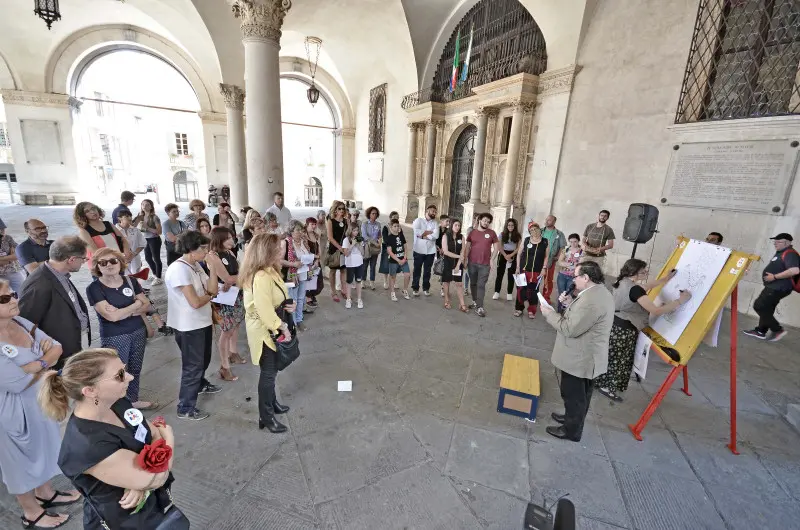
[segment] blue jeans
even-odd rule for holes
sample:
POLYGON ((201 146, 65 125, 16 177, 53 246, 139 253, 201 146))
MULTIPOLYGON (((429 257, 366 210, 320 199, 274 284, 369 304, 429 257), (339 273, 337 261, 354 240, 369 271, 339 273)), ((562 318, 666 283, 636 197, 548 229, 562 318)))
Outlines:
POLYGON ((295 280, 296 286, 287 290, 288 298, 293 298, 296 304, 296 308, 293 317, 296 325, 300 324, 303 320, 303 309, 305 304, 306 290, 306 282, 300 281, 296 278, 295 280))
MULTIPOLYGON (((574 278, 559 272, 557 279, 557 283, 558 297, 565 291, 566 291, 570 284, 573 282, 574 278)), ((562 305, 559 301, 558 307, 558 311, 562 313, 563 309, 562 305)))
POLYGON ((365 260, 363 265, 364 269, 363 274, 363 278, 366 279, 368 270, 369 272, 369 281, 375 282, 376 270, 379 256, 377 254, 371 256, 365 260))

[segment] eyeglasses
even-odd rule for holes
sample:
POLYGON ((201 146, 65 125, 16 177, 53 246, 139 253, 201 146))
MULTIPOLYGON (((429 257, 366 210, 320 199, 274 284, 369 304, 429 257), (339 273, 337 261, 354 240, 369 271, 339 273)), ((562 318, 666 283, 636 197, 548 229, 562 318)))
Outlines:
POLYGON ((127 365, 123 365, 123 367, 111 377, 105 378, 97 381, 98 383, 101 382, 114 379, 121 383, 125 381, 125 379, 127 372, 127 365))
POLYGON ((88 257, 84 256, 83 257, 79 256, 74 256, 68 259, 75 259, 80 260, 83 262, 88 261, 89 259, 88 257))
POLYGON ((338 211, 346 211, 346 208, 344 207, 339 207, 335 209, 338 211))
POLYGON ((45 225, 41 226, 35 227, 30 227, 28 230, 38 232, 45 231, 49 228, 45 225))
POLYGON ((0 295, 0 305, 9 303, 11 299, 17 299, 19 295, 15 292, 11 292, 13 293, 2 295, 0 295))
POLYGON ((111 258, 107 260, 102 259, 97 261, 97 263, 100 267, 104 267, 110 265, 118 265, 120 261, 116 258, 111 258))

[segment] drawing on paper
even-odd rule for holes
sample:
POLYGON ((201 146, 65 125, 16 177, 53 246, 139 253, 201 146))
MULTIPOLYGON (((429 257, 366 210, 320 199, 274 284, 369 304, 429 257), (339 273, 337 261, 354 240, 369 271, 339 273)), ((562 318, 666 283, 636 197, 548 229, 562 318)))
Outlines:
POLYGON ((674 345, 678 340, 707 295, 720 273, 731 253, 731 249, 710 244, 692 239, 684 250, 676 266, 677 274, 662 289, 655 301, 656 305, 662 305, 678 298, 681 290, 688 290, 692 295, 691 300, 673 312, 659 317, 650 326, 670 343, 674 345))

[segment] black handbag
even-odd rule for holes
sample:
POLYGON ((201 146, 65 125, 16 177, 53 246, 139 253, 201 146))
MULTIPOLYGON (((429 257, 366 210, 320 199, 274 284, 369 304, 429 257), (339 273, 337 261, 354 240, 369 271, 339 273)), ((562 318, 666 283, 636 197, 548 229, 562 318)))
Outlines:
POLYGON ((299 343, 296 327, 294 321, 293 315, 285 310, 286 298, 284 294, 284 300, 275 310, 277 315, 287 325, 291 335, 291 340, 287 340, 279 341, 281 333, 271 334, 276 346, 276 364, 278 371, 282 371, 295 361, 300 356, 299 343))

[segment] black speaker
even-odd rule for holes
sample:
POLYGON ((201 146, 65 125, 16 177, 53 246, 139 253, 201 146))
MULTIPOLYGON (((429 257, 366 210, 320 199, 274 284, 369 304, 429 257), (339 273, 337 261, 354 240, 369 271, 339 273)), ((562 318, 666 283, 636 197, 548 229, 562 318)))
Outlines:
POLYGON ((648 204, 638 203, 634 203, 629 206, 628 214, 623 231, 623 239, 627 241, 639 244, 648 242, 656 231, 659 214, 659 210, 654 206, 648 204))

